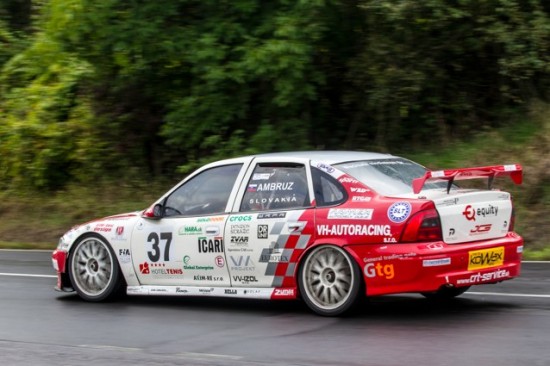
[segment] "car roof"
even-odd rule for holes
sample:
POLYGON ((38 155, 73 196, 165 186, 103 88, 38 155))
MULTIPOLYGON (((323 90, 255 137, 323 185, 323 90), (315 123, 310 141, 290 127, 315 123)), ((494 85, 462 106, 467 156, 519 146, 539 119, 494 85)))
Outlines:
POLYGON ((369 152, 349 151, 296 151, 294 152, 281 152, 264 154, 254 155, 258 158, 265 157, 275 158, 279 157, 284 158, 294 158, 309 159, 327 163, 328 164, 337 164, 351 161, 366 160, 375 160, 380 159, 397 158, 394 155, 388 154, 369 152))

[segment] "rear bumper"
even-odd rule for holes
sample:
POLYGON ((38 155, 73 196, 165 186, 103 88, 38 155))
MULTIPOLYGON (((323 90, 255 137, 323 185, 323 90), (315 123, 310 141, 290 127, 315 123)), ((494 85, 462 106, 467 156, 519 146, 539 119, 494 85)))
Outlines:
POLYGON ((521 263, 523 248, 523 239, 515 233, 509 233, 506 237, 492 240, 450 245, 443 242, 407 244, 360 245, 346 247, 360 265, 363 272, 363 276, 366 286, 366 294, 370 296, 406 292, 429 292, 436 291, 443 286, 458 287, 495 283, 514 278, 520 275, 521 263))

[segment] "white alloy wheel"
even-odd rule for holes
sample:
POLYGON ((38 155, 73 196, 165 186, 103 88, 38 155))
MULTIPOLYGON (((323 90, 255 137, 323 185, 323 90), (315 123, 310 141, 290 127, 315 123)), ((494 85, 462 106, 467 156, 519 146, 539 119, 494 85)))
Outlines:
POLYGON ((115 295, 121 286, 119 265, 109 245, 101 238, 94 236, 89 236, 80 240, 76 245, 70 256, 69 263, 69 275, 72 285, 80 296, 87 301, 103 301, 115 295))
POLYGON ((321 315, 330 316, 339 315, 350 309, 356 302, 361 285, 360 271, 354 261, 344 249, 334 246, 325 245, 314 249, 304 260, 299 276, 299 283, 300 291, 305 302, 312 310, 321 315))

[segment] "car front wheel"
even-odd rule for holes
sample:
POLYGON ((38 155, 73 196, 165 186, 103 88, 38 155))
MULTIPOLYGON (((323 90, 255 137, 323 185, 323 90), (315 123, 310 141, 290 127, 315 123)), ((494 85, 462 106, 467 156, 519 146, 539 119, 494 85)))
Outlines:
POLYGON ((107 300, 112 298, 119 293, 122 285, 122 278, 118 263, 109 244, 101 238, 97 236, 89 236, 80 240, 75 246, 69 258, 69 276, 73 287, 82 299, 89 301, 96 302, 107 300))
POLYGON ((328 316, 334 316, 339 315, 349 310, 356 304, 361 285, 361 274, 358 267, 348 253, 344 249, 337 247, 328 245, 324 245, 314 249, 305 259, 301 267, 298 281, 300 292, 305 303, 314 311, 319 315, 328 316))

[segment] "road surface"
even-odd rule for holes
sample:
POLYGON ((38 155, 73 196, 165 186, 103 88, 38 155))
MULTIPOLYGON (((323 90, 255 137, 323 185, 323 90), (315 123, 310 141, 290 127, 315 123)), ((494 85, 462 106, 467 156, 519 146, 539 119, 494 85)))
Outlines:
POLYGON ((451 302, 432 302, 417 294, 385 296, 371 299, 357 314, 343 318, 325 318, 314 315, 300 302, 273 302, 227 299, 129 297, 114 303, 97 304, 82 302, 76 295, 54 292, 55 278, 48 252, 1 250, 0 258, 0 364, 5 365, 204 365, 359 365, 363 366, 500 365, 550 365, 550 263, 525 262, 521 278, 496 285, 478 286, 451 302))

